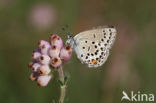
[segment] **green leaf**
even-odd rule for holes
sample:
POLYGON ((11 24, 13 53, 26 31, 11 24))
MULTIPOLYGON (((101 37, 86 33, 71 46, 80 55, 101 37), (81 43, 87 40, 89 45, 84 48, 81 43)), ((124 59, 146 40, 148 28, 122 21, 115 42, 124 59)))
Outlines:
POLYGON ((64 86, 64 83, 59 79, 58 81, 60 85, 60 86, 64 86))

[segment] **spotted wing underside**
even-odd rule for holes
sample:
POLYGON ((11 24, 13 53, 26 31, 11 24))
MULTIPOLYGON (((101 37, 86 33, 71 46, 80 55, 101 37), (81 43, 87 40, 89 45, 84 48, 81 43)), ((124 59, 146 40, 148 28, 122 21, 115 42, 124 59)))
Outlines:
POLYGON ((89 30, 82 32, 78 34, 74 37, 75 42, 75 46, 74 48, 78 58, 79 58, 82 63, 87 64, 88 64, 88 67, 98 67, 105 63, 106 60, 109 55, 109 50, 112 46, 114 42, 116 34, 116 29, 114 28, 98 28, 90 30, 89 30))

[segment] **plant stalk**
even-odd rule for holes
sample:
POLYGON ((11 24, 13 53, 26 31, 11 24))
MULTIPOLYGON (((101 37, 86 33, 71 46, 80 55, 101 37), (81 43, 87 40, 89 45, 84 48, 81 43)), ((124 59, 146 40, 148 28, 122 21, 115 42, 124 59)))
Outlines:
MULTIPOLYGON (((59 99, 60 103, 63 103, 64 101, 66 90, 66 85, 62 85, 64 86, 60 86, 60 90, 61 88, 60 93, 60 98, 59 99)), ((64 77, 63 67, 61 65, 59 69, 58 68, 59 77, 62 83, 64 83, 65 82, 64 77)))

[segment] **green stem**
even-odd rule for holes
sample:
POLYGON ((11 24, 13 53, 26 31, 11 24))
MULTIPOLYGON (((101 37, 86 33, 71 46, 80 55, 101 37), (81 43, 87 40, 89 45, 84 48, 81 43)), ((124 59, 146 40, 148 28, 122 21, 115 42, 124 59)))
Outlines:
MULTIPOLYGON (((61 88, 60 93, 60 98, 59 99, 60 103, 63 103, 64 101, 66 90, 66 85, 65 85, 61 86, 60 90, 61 88)), ((61 65, 59 69, 58 68, 59 77, 62 83, 64 83, 65 79, 64 81, 64 76, 63 67, 61 65)))

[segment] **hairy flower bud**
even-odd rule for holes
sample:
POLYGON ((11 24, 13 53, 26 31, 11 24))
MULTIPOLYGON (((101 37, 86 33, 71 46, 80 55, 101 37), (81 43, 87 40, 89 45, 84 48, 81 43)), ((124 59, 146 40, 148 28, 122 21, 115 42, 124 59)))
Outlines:
POLYGON ((32 68, 33 64, 33 62, 29 62, 28 65, 29 68, 32 68))
POLYGON ((62 63, 61 59, 59 57, 55 57, 51 59, 51 64, 54 68, 59 67, 62 63))
POLYGON ((38 72, 40 75, 45 75, 49 74, 51 70, 49 66, 47 65, 43 65, 39 67, 38 72))
POLYGON ((39 76, 37 80, 37 84, 40 86, 43 86, 44 87, 45 85, 46 87, 52 77, 51 75, 45 75, 43 76, 39 76))
POLYGON ((31 69, 35 72, 36 72, 41 65, 42 64, 36 63, 33 64, 31 69))
POLYGON ((72 53, 72 48, 71 50, 70 46, 65 46, 67 47, 64 47, 61 49, 60 56, 61 59, 64 59, 64 61, 68 61, 71 57, 72 53))
POLYGON ((29 79, 33 81, 37 80, 38 74, 35 72, 33 72, 33 74, 32 72, 29 78, 29 79))
POLYGON ((40 49, 41 49, 41 53, 43 54, 47 54, 50 47, 51 47, 49 43, 50 42, 48 42, 44 40, 40 40, 38 44, 40 49))
POLYGON ((41 53, 39 52, 33 52, 32 55, 33 60, 34 59, 38 59, 41 55, 41 53))
POLYGON ((58 35, 54 34, 50 36, 51 41, 50 39, 51 46, 52 45, 56 45, 60 50, 63 46, 63 41, 62 40, 58 35))
POLYGON ((50 48, 49 53, 50 57, 58 57, 60 53, 60 49, 55 45, 54 45, 50 48))
POLYGON ((41 55, 39 58, 39 62, 42 64, 48 65, 50 62, 50 57, 47 55, 41 55))

